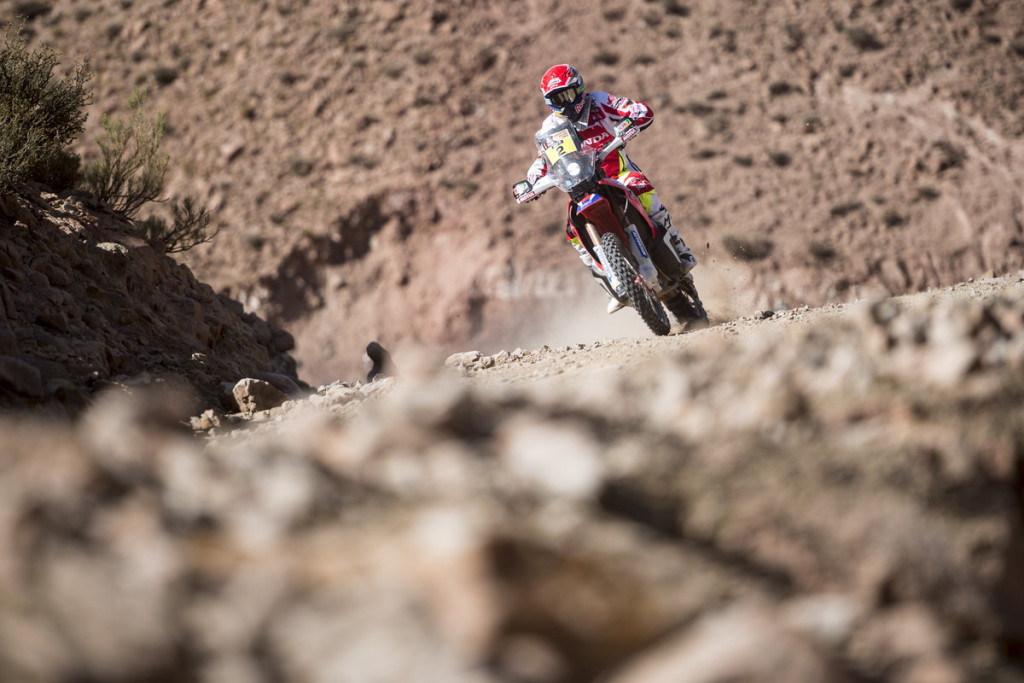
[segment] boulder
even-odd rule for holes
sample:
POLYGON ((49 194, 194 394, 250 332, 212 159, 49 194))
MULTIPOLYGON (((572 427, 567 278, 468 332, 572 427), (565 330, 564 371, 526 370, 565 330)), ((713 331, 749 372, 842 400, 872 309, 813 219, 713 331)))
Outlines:
POLYGON ((240 411, 246 415, 250 415, 279 406, 288 398, 286 394, 269 382, 254 378, 245 378, 236 383, 232 392, 240 411))
POLYGON ((279 373, 267 372, 259 372, 253 374, 253 378, 270 384, 281 392, 289 396, 296 396, 302 393, 302 390, 297 382, 285 375, 279 373))

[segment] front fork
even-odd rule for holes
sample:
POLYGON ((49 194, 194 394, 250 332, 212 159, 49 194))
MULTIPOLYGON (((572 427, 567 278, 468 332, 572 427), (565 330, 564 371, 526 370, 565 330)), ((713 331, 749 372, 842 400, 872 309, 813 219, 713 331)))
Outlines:
MULTIPOLYGON (((631 224, 626 231, 630 248, 639 265, 639 271, 640 277, 645 285, 656 293, 660 293, 661 289, 656 270, 649 256, 635 227, 631 224)), ((621 291, 622 284, 612 268, 600 242, 600 236, 593 223, 587 222, 586 227, 594 251, 608 280, 616 291, 621 291)))
POLYGON ((634 223, 625 227, 625 232, 629 238, 630 243, 629 246, 632 253, 637 262, 639 273, 649 288, 656 292, 660 292, 661 288, 658 279, 657 271, 634 223))
POLYGON ((596 227, 591 223, 587 221, 586 228, 595 254, 597 255, 603 270, 613 289, 617 291, 622 290, 622 284, 611 267, 608 259, 600 243, 600 236, 597 232, 596 227))

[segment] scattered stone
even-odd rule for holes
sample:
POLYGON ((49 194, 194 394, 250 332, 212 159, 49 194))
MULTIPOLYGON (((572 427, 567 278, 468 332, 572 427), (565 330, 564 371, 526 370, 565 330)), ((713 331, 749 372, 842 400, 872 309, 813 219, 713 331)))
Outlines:
POLYGON ((775 614, 759 609, 733 608, 716 613, 702 619, 694 627, 660 645, 630 666, 622 674, 612 678, 610 683, 715 683, 721 681, 785 681, 793 683, 846 683, 847 677, 815 647, 812 642, 787 628, 775 614))
POLYGON ((232 392, 240 412, 244 415, 250 416, 257 412, 265 411, 279 406, 287 400, 287 395, 270 383, 262 380, 251 378, 245 378, 235 384, 232 392))
POLYGON ((479 351, 467 351, 449 356, 445 361, 446 366, 456 370, 463 374, 467 374, 472 370, 480 368, 482 355, 479 351))
POLYGON ((253 373, 253 378, 269 383, 279 391, 290 397, 298 397, 302 392, 302 390, 297 382, 290 377, 279 373, 263 372, 253 373))
POLYGON ((376 341, 372 341, 367 346, 364 355, 364 362, 369 362, 371 366, 367 373, 366 381, 371 382, 379 378, 393 377, 397 374, 397 370, 390 354, 387 350, 376 341))

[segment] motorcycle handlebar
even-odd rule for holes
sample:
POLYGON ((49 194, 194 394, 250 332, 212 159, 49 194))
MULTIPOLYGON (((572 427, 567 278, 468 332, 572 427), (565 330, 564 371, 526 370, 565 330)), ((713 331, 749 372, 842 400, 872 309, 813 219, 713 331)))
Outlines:
POLYGON ((597 158, 599 162, 603 161, 613 152, 624 146, 625 142, 622 137, 617 137, 600 152, 597 158))
MULTIPOLYGON (((529 197, 521 198, 517 197, 517 203, 523 203, 535 200, 542 194, 547 191, 556 186, 556 181, 550 176, 546 175, 533 184, 529 197)), ((597 156, 598 163, 602 162, 612 153, 624 146, 625 140, 621 137, 616 136, 597 156)))
POLYGON ((545 175, 534 184, 533 189, 538 196, 544 192, 556 186, 556 181, 550 176, 545 175))

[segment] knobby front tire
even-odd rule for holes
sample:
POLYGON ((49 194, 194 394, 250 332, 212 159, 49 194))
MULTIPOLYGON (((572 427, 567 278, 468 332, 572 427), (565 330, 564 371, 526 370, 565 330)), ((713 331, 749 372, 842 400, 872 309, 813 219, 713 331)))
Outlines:
POLYGON ((650 289, 642 284, 638 284, 639 277, 637 268, 621 239, 613 233, 605 233, 600 237, 601 246, 615 275, 624 286, 626 295, 632 305, 644 322, 654 334, 661 336, 669 333, 671 326, 668 316, 660 301, 650 289))

